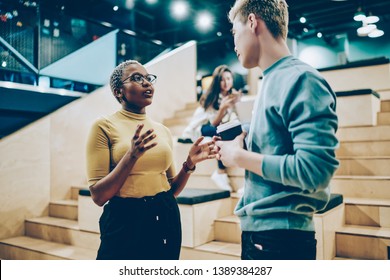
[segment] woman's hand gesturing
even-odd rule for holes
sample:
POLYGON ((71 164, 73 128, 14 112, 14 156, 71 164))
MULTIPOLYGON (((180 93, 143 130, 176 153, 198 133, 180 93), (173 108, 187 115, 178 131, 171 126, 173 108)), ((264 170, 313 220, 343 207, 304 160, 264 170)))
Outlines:
POLYGON ((158 144, 155 142, 148 145, 147 144, 156 137, 156 134, 152 134, 154 130, 150 129, 141 135, 141 131, 144 126, 144 124, 139 124, 137 127, 136 131, 133 138, 132 139, 132 143, 130 151, 130 157, 133 158, 137 159, 141 157, 146 151, 156 146, 158 144))
POLYGON ((189 152, 187 162, 190 168, 196 165, 197 163, 207 159, 211 159, 216 157, 216 153, 217 153, 214 149, 214 143, 211 141, 206 143, 200 144, 204 138, 203 136, 200 136, 192 146, 189 152), (190 162, 188 162, 189 159, 190 162))

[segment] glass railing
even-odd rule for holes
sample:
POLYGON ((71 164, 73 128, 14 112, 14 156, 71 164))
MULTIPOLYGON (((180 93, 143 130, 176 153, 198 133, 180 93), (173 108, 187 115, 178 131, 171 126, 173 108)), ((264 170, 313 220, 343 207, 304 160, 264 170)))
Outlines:
MULTIPOLYGON (((103 85, 106 81, 92 81, 86 77, 89 71, 99 71, 95 64, 88 68, 89 63, 82 63, 83 68, 70 66, 77 58, 76 53, 87 47, 94 48, 93 42, 97 42, 110 33, 115 32, 115 41, 107 51, 115 54, 108 59, 114 60, 110 65, 116 65, 121 62, 130 59, 135 59, 143 63, 148 62, 166 49, 161 43, 137 37, 135 33, 130 30, 121 30, 110 24, 102 22, 94 22, 60 13, 55 13, 41 9, 38 5, 38 1, 0 1, 0 81, 6 81, 74 90, 88 93, 103 85), (83 73, 78 73, 77 78, 69 78, 65 75, 58 74, 62 66, 64 71, 70 67, 75 69, 70 71, 83 71, 83 73), (53 70, 53 65, 57 65, 57 69, 53 70), (31 3, 26 6, 26 2, 31 3)), ((105 53, 100 53, 96 58, 96 62, 105 57, 105 53)))

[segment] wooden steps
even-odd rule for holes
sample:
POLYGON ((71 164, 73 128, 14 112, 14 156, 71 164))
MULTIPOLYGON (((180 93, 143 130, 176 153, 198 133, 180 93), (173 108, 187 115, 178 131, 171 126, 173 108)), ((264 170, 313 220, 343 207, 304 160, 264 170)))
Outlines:
POLYGON ((344 197, 367 198, 377 198, 390 199, 390 176, 334 176, 331 182, 331 191, 334 193, 339 193, 344 195, 344 197))
POLYGON ((380 260, 384 260, 388 259, 388 246, 390 246, 390 228, 377 228, 365 226, 359 226, 356 225, 352 226, 345 226, 344 228, 336 232, 336 240, 337 256, 357 259, 380 260))
POLYGON ((390 125, 384 125, 382 126, 367 126, 353 127, 349 127, 339 128, 336 134, 340 142, 344 142, 369 141, 381 141, 390 140, 390 125))
POLYGON ((390 112, 379 112, 377 118, 378 116, 377 123, 379 125, 390 125, 390 112))
POLYGON ((16 260, 91 260, 96 259, 96 250, 93 250, 70 245, 63 244, 25 236, 20 236, 6 239, 0 241, 0 249, 1 259, 16 260))
MULTIPOLYGON (((343 194, 344 198, 343 212, 345 219, 342 225, 336 229, 334 243, 336 255, 333 259, 388 259, 390 242, 390 124, 387 120, 390 109, 390 97, 389 100, 381 103, 381 112, 377 116, 382 119, 380 126, 351 127, 340 128, 337 134, 340 141, 340 149, 336 152, 341 165, 331 182, 331 192, 343 194)), ((31 218, 25 221, 25 236, 9 238, 0 241, 0 259, 95 259, 97 249, 99 245, 99 233, 81 230, 78 223, 78 194, 80 189, 87 189, 87 186, 71 186, 70 191, 70 199, 66 200, 53 201, 48 205, 50 217, 31 218)), ((187 247, 182 247, 181 259, 239 260, 241 251, 240 244, 241 231, 238 218, 232 214, 240 196, 234 191, 229 199, 229 211, 228 215, 216 218, 213 224, 207 225, 214 228, 214 237, 212 241, 191 248, 187 247)), ((187 188, 216 188, 210 177, 217 166, 216 161, 211 160, 197 165, 197 170, 190 178, 187 188)), ((244 183, 244 169, 230 169, 229 174, 234 190, 241 188, 244 183)), ((174 142, 175 160, 179 166, 186 156, 191 145, 174 142)), ((194 103, 177 112, 174 118, 180 120, 188 119, 198 105, 194 103)), ((180 121, 172 126, 184 128, 186 126, 180 121)))
POLYGON ((216 241, 212 241, 194 248, 190 248, 182 247, 180 259, 189 260, 240 260, 241 250, 241 246, 240 244, 225 242, 216 241))
POLYGON ((388 176, 390 173, 390 156, 358 156, 354 157, 339 157, 340 165, 339 169, 336 171, 335 175, 360 176, 388 176))
POLYGON ((78 205, 77 200, 57 200, 59 201, 54 201, 49 203, 49 215, 52 217, 62 218, 74 220, 77 220, 78 216, 78 212, 77 205, 78 205))
POLYGON ((390 228, 390 199, 379 199, 357 198, 347 198, 344 200, 345 206, 345 225, 356 225, 378 227, 386 228, 390 228))
POLYGON ((25 235, 30 237, 43 239, 52 242, 62 243, 64 244, 91 249, 96 251, 100 243, 99 234, 97 233, 80 230, 80 228, 77 221, 67 219, 63 219, 51 217, 38 217, 40 218, 27 219, 25 223, 25 235))
POLYGON ((376 156, 390 155, 390 140, 384 140, 380 141, 365 141, 345 142, 341 142, 339 148, 336 152, 337 157, 346 157, 348 156, 353 157, 376 156))

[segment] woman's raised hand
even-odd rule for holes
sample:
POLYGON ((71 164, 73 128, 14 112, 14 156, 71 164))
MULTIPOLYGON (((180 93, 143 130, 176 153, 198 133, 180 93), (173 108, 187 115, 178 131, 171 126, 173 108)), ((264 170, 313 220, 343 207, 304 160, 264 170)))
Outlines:
POLYGON ((204 138, 203 136, 200 136, 192 146, 189 152, 188 158, 190 159, 194 166, 195 165, 199 162, 209 159, 215 158, 217 152, 215 151, 214 146, 215 145, 212 141, 200 144, 204 138))
POLYGON ((155 138, 156 138, 156 134, 152 134, 154 130, 153 129, 149 129, 149 130, 142 134, 141 133, 142 130, 144 126, 144 124, 139 124, 137 127, 136 131, 133 138, 132 139, 132 143, 130 151, 131 155, 131 158, 135 158, 137 159, 143 155, 146 151, 156 146, 158 144, 155 142, 148 145, 147 144, 155 138))
POLYGON ((229 108, 233 107, 236 102, 236 96, 231 94, 230 95, 224 96, 221 100, 220 106, 220 110, 227 110, 229 108))

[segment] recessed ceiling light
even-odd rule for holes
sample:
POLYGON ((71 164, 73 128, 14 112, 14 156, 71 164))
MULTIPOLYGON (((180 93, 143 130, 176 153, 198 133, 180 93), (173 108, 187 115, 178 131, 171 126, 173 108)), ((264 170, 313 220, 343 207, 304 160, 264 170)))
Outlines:
POLYGON ((207 30, 211 29, 212 25, 213 19, 212 15, 208 12, 201 12, 197 17, 196 23, 198 28, 203 31, 207 31, 207 30))
POLYGON ((182 19, 186 17, 188 13, 188 9, 189 9, 187 2, 183 1, 174 1, 171 7, 172 11, 174 17, 178 19, 182 19))

